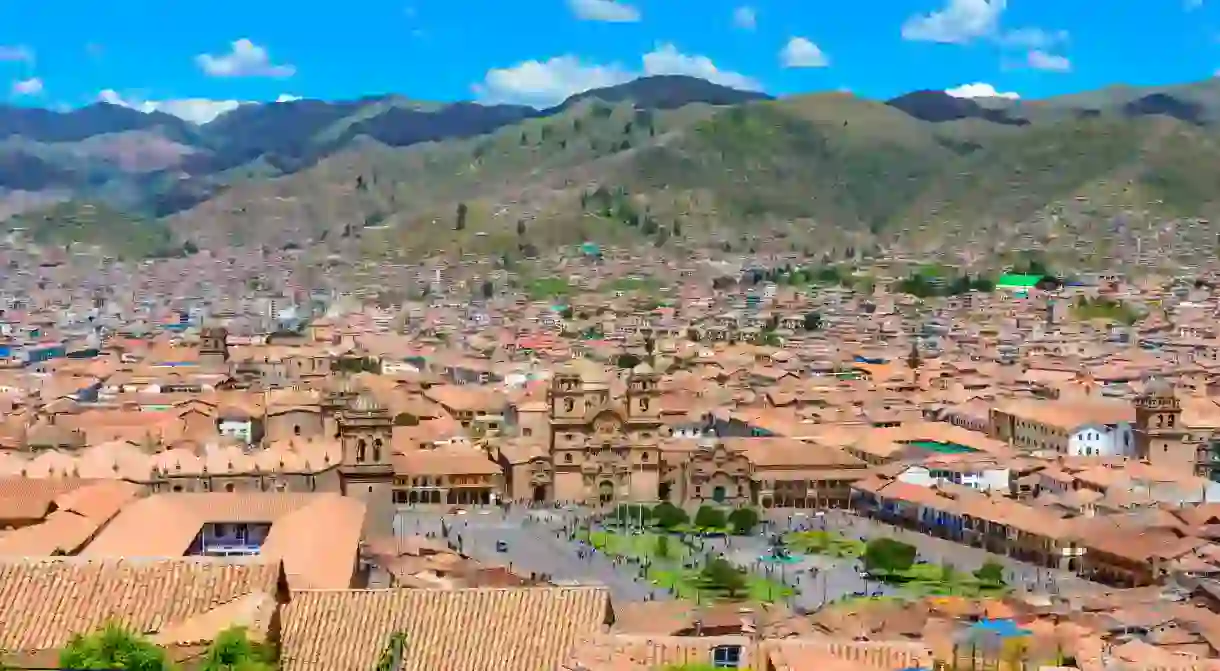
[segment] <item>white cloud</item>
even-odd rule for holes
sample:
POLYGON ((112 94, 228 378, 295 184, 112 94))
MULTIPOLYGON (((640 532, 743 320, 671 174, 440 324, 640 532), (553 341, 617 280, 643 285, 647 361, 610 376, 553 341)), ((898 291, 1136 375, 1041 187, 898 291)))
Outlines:
POLYGON ((817 45, 804 37, 792 37, 780 52, 780 59, 785 68, 815 68, 824 67, 829 64, 829 60, 817 45))
POLYGON ((265 48, 255 44, 250 39, 242 38, 231 43, 230 52, 221 55, 201 54, 196 57, 197 64, 209 75, 219 77, 270 77, 281 78, 290 77, 295 74, 295 67, 291 65, 277 64, 272 63, 268 52, 265 48))
POLYGON ((1186 11, 1192 11, 1200 8, 1204 5, 1204 0, 1184 0, 1184 7, 1186 11))
POLYGON ((568 0, 568 6, 578 19, 584 20, 617 23, 638 22, 641 18, 641 13, 635 6, 616 0, 568 0))
POLYGON ((576 56, 560 56, 544 61, 530 60, 509 68, 491 69, 486 73, 484 81, 473 88, 484 102, 497 103, 509 102, 541 106, 556 104, 571 95, 589 89, 616 85, 631 80, 633 74, 615 65, 601 65, 582 62, 576 56))
POLYGON ((0 62, 33 62, 35 58, 34 51, 25 46, 19 45, 9 45, 11 46, 0 45, 0 62))
POLYGON ((114 90, 108 89, 98 93, 98 101, 133 109, 146 113, 159 112, 169 114, 197 124, 208 123, 223 114, 233 110, 246 102, 235 100, 215 100, 199 98, 162 100, 149 100, 127 99, 114 90))
POLYGON ((297 101, 302 99, 302 97, 294 95, 288 94, 280 94, 275 100, 276 103, 281 103, 292 102, 297 101))
POLYGON ((948 4, 941 10, 909 17, 902 26, 902 37, 907 40, 957 44, 966 43, 978 38, 993 35, 997 28, 1000 17, 1006 7, 1006 0, 948 0, 948 4))
POLYGON ((644 75, 684 75, 700 78, 716 84, 743 90, 761 90, 761 85, 757 80, 736 72, 720 70, 709 57, 698 55, 688 55, 681 53, 673 44, 663 44, 653 51, 643 56, 644 75))
POLYGON ((1031 68, 1041 70, 1055 72, 1067 72, 1071 70, 1071 63, 1069 59, 1063 56, 1053 54, 1040 50, 1033 50, 1028 53, 1027 58, 1027 63, 1031 68))
POLYGON ((44 88, 42 80, 36 77, 14 81, 12 84, 11 91, 14 96, 35 96, 39 95, 43 92, 44 88))
POLYGON ((745 30, 754 30, 757 25, 757 17, 755 9, 749 6, 741 6, 736 9, 733 14, 733 22, 736 27, 745 30))
POLYGON ((682 54, 673 44, 664 44, 643 56, 640 70, 631 69, 616 63, 604 64, 590 63, 571 55, 560 56, 543 61, 533 60, 523 62, 511 67, 492 69, 487 72, 483 81, 472 87, 479 99, 489 103, 515 103, 543 107, 553 105, 576 93, 621 84, 645 75, 686 75, 700 78, 726 86, 748 90, 761 90, 759 82, 742 74, 719 69, 712 60, 704 56, 682 54))
POLYGON ((979 82, 977 83, 972 83, 945 90, 945 93, 951 96, 959 98, 996 98, 1017 99, 1021 96, 1014 92, 1002 92, 998 91, 990 84, 979 82))

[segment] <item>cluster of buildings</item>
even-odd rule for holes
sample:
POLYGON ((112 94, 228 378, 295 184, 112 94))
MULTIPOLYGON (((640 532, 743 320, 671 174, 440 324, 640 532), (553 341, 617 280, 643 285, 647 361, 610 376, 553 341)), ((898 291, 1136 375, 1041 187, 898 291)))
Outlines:
MULTIPOLYGON (((773 606, 659 614, 668 604, 614 604, 602 587, 545 585, 540 578, 481 563, 437 540, 405 534, 393 522, 403 506, 575 505, 598 508, 629 502, 819 509, 839 508, 1104 583, 1116 601, 1176 589, 1196 638, 1174 658, 1153 640, 1172 620, 1123 625, 1123 637, 1142 632, 1128 662, 1147 669, 1202 668, 1220 654, 1220 638, 1206 594, 1220 594, 1220 338, 1214 326, 1220 299, 1203 285, 1097 283, 1045 292, 1036 287, 923 301, 885 291, 720 282, 729 270, 697 259, 650 284, 625 276, 635 265, 609 255, 594 264, 558 264, 568 293, 544 298, 508 288, 495 268, 472 264, 479 276, 441 281, 436 269, 347 269, 348 277, 377 272, 427 292, 394 300, 334 289, 326 301, 301 285, 278 306, 199 310, 150 302, 140 307, 99 285, 94 308, 69 313, 47 288, 8 302, 0 319, 9 365, 0 369, 0 595, 0 646, 29 668, 77 633, 117 616, 186 658, 225 626, 242 625, 277 645, 283 669, 370 669, 393 634, 405 633, 415 668, 523 671, 647 671, 668 663, 712 660, 717 666, 774 670, 926 667, 945 656, 936 636, 921 630, 858 635, 773 606), (1074 315, 1080 297, 1122 302, 1145 315, 1134 325, 1074 315), (495 290, 475 301, 456 295, 494 280, 495 290), (117 322, 125 309, 143 314, 141 329, 117 322)), ((1055 632, 1068 621, 1090 646, 1070 653, 1080 668, 1103 662, 1118 630, 1076 602, 1004 604, 1055 632)), ((252 279, 240 263, 216 285, 237 296, 252 279)), ((178 295, 192 295, 193 258, 176 259, 178 295)), ((43 283, 70 267, 53 264, 28 273, 43 283)), ((955 618, 940 606, 923 623, 955 618)))

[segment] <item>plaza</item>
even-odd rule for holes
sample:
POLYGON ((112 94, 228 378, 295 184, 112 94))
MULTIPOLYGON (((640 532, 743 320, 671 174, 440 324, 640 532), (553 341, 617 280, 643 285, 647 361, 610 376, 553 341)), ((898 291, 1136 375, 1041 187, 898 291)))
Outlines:
POLYGON ((762 525, 750 535, 701 535, 684 528, 682 533, 669 533, 643 523, 601 526, 590 510, 576 507, 512 507, 505 509, 495 507, 456 512, 437 508, 399 507, 394 525, 396 535, 429 535, 442 538, 442 528, 448 531, 447 541, 463 554, 488 565, 502 565, 521 576, 533 576, 559 584, 603 584, 618 601, 685 599, 699 603, 725 596, 704 583, 701 571, 711 559, 722 558, 744 574, 742 588, 732 597, 750 601, 785 603, 799 612, 812 612, 828 604, 863 598, 912 598, 935 595, 981 596, 1002 594, 1002 589, 984 589, 973 575, 986 561, 1002 566, 1004 587, 1020 591, 1085 591, 1099 587, 1070 574, 1029 565, 1009 558, 858 517, 844 511, 768 511, 762 525), (916 547, 917 563, 899 579, 882 581, 862 573, 865 539, 888 537, 916 547), (775 536, 783 538, 783 555, 775 555, 775 536))

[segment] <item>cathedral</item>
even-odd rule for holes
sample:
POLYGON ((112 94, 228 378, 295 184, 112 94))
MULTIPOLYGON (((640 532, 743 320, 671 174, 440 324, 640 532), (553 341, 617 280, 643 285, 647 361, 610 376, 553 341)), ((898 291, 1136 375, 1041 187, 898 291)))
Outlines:
POLYGON ((561 369, 554 374, 548 394, 550 413, 550 483, 539 487, 549 487, 548 491, 536 491, 534 495, 550 500, 609 503, 618 500, 650 500, 658 497, 661 464, 660 443, 663 433, 659 402, 658 376, 647 364, 641 363, 629 373, 625 393, 618 399, 612 398, 609 384, 598 382, 586 383, 576 371, 561 369))

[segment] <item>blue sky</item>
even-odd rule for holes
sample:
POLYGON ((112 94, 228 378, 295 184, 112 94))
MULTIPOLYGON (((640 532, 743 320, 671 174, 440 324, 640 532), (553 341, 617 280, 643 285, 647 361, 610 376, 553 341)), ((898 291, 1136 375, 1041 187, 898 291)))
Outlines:
POLYGON ((579 90, 624 81, 641 74, 689 74, 736 86, 758 88, 774 94, 844 89, 866 97, 889 97, 920 88, 957 90, 967 95, 994 91, 1034 98, 1122 83, 1159 84, 1211 78, 1220 66, 1220 0, 572 0, 365 0, 349 5, 223 0, 200 5, 162 0, 49 0, 0 4, 0 82, 9 102, 52 107, 77 106, 101 99, 146 110, 161 109, 199 122, 243 102, 297 97, 339 99, 391 92, 422 100, 476 100, 547 105, 579 90))

